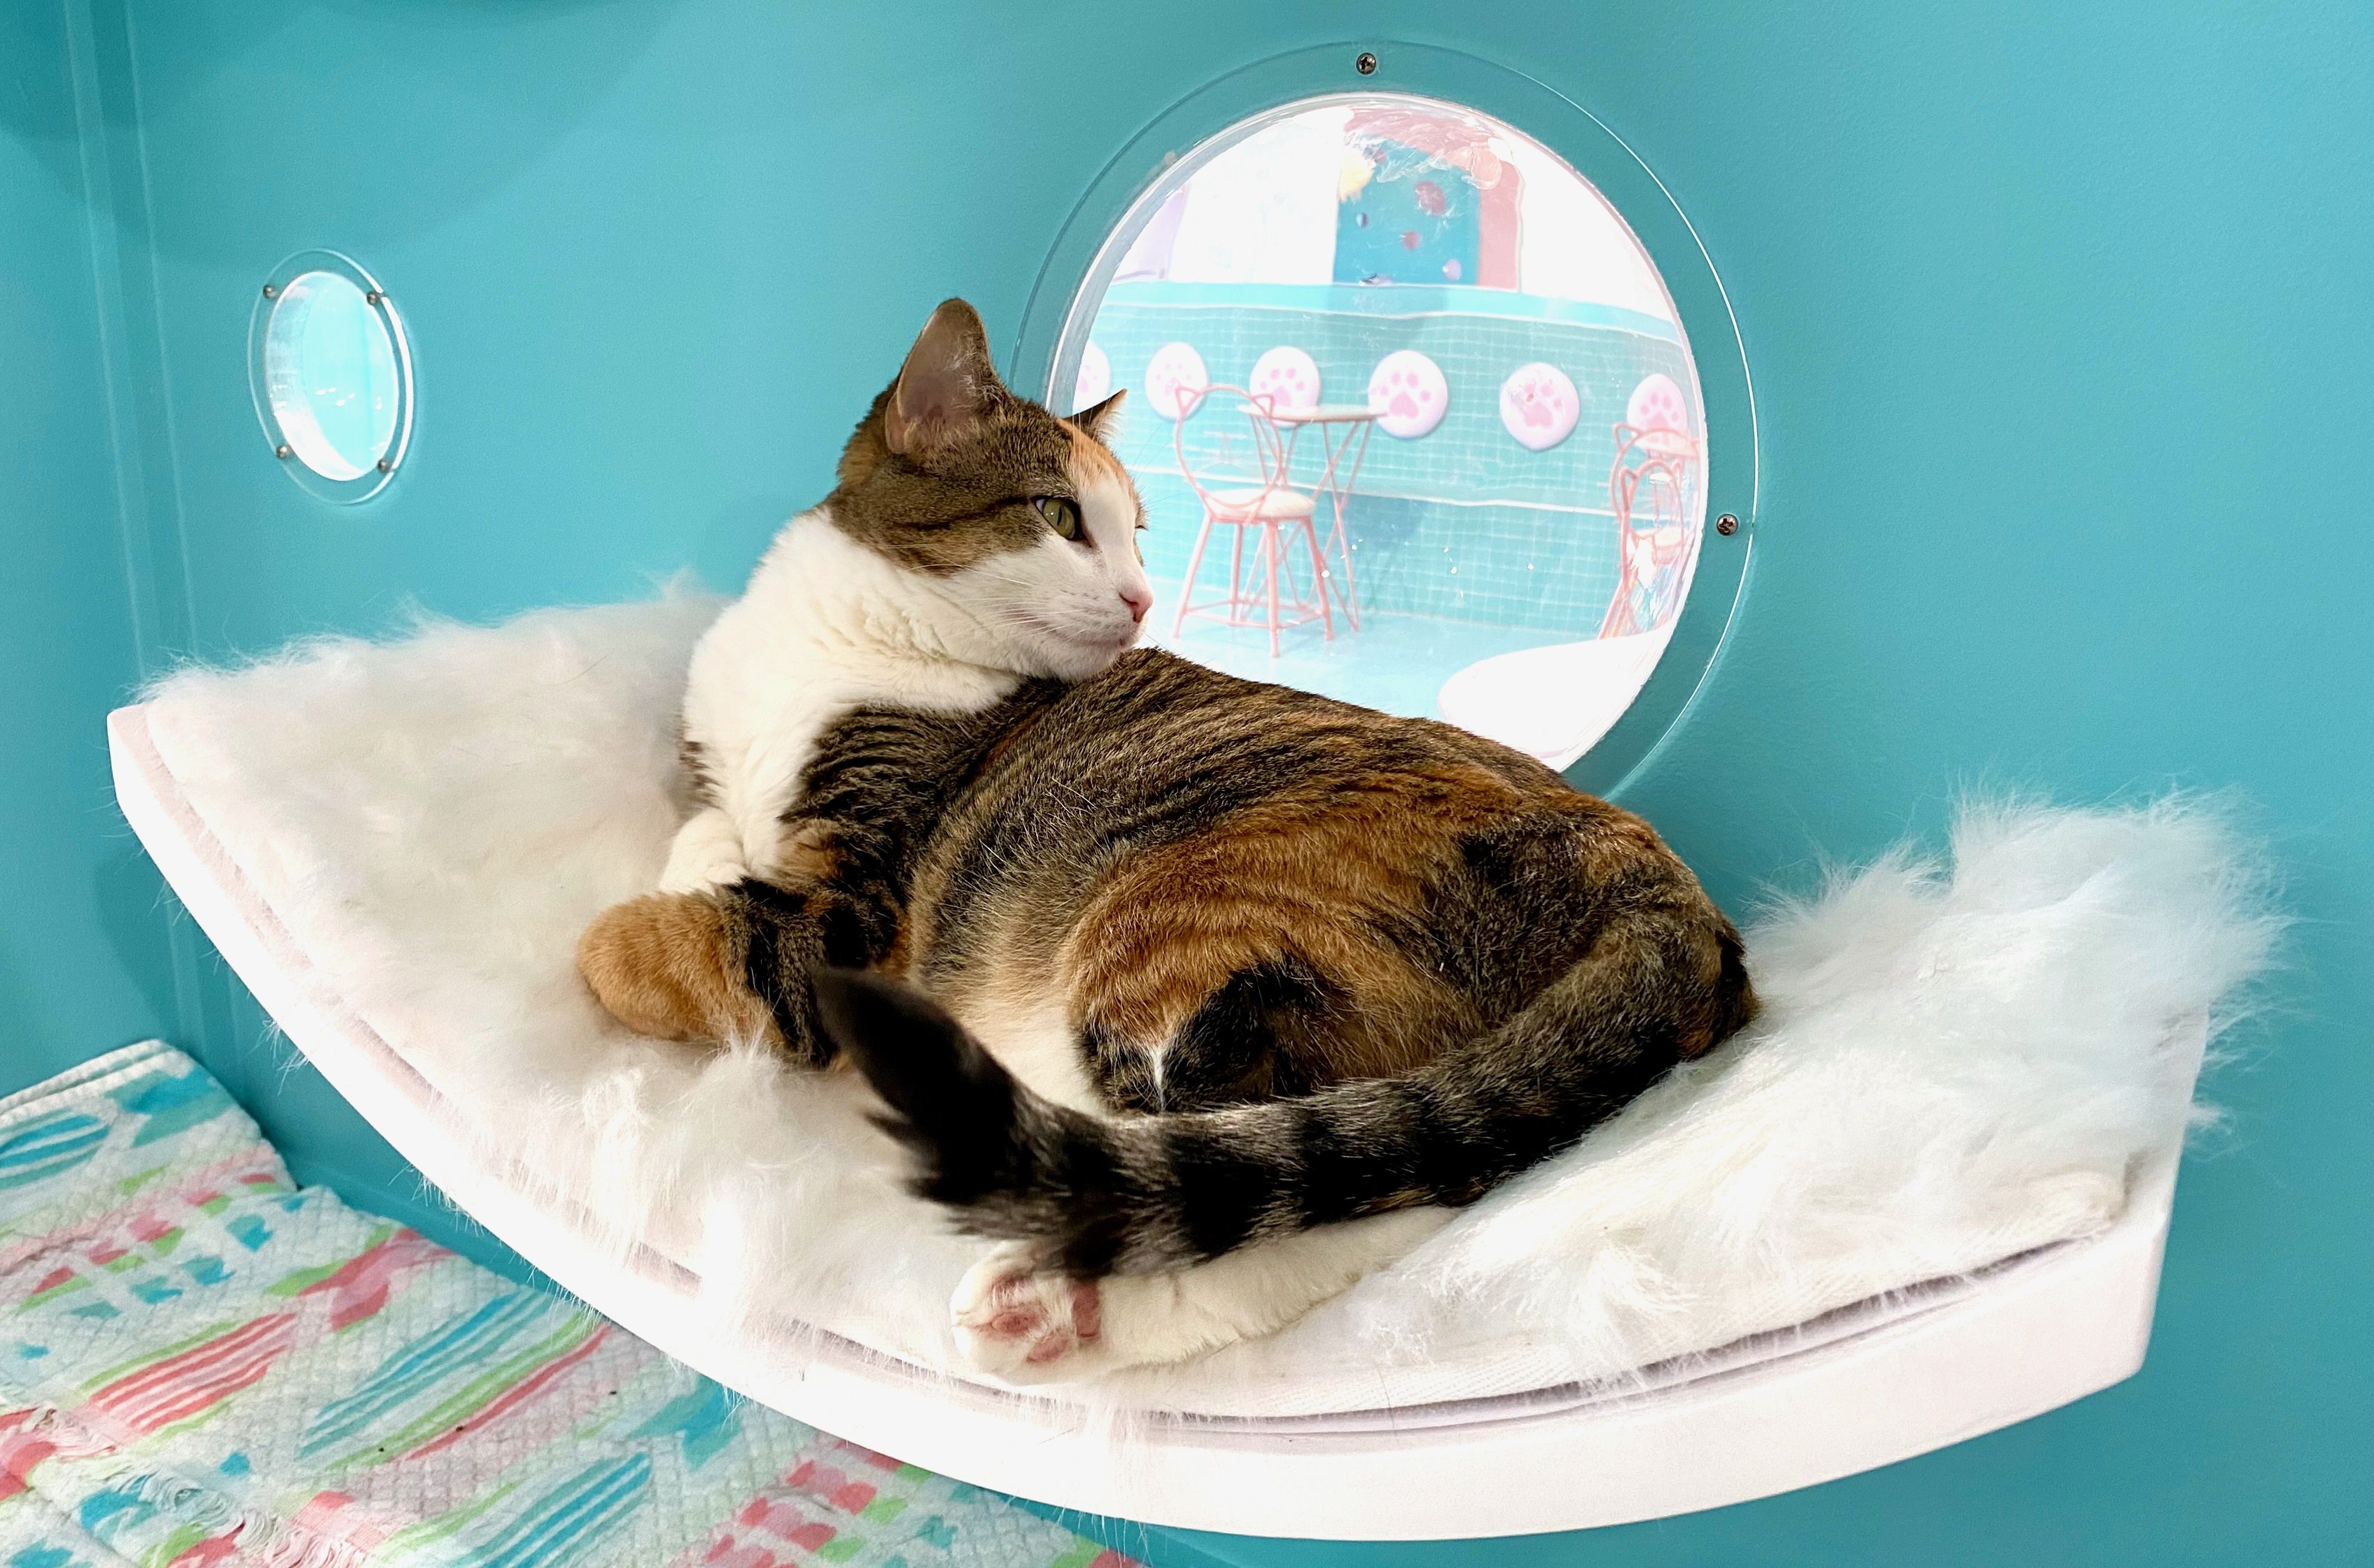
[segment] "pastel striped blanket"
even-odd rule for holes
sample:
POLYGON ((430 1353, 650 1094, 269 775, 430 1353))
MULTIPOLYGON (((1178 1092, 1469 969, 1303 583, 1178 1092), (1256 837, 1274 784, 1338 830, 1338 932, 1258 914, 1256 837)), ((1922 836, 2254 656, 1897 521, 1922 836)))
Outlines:
POLYGON ((188 1056, 153 1042, 118 1051, 0 1103, 0 1568, 1121 1568, 1130 1561, 993 1496, 852 1446, 735 1397, 570 1300, 512 1283, 399 1227, 348 1208, 328 1190, 299 1188, 254 1125, 188 1056))

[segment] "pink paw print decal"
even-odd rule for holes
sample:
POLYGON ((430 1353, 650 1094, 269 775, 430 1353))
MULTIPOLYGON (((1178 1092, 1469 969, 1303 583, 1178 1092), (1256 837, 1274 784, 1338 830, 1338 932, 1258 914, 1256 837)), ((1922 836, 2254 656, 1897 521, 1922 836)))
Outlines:
POLYGON ((1428 357, 1413 350, 1401 350, 1386 355, 1376 366, 1369 381, 1368 404, 1377 414, 1377 428, 1398 439, 1415 439, 1429 433, 1440 423, 1448 406, 1447 383, 1438 366, 1428 357))
POLYGON ((1626 423, 1641 431, 1667 431, 1688 435, 1692 426, 1687 403, 1680 386, 1669 376, 1654 372, 1642 380, 1634 389, 1628 401, 1626 423))
POLYGON ((1265 351, 1255 363, 1246 389, 1257 399, 1268 398, 1270 407, 1276 409, 1304 409, 1317 407, 1320 401, 1321 383, 1319 369, 1310 355, 1296 347, 1279 346, 1265 351))
POLYGON ((1148 403, 1161 417, 1177 421, 1194 412, 1210 383, 1203 360, 1192 345, 1175 340, 1158 349, 1148 362, 1143 383, 1148 403))
POLYGON ((1111 377, 1110 360, 1104 350, 1091 339, 1085 347, 1076 378, 1073 406, 1075 411, 1088 408, 1103 401, 1111 392, 1111 377))
POLYGON ((1500 417, 1505 429, 1521 445, 1538 453, 1562 442, 1574 430, 1580 413, 1579 395, 1572 382, 1563 371, 1546 362, 1532 362, 1520 367, 1504 381, 1499 396, 1500 417))

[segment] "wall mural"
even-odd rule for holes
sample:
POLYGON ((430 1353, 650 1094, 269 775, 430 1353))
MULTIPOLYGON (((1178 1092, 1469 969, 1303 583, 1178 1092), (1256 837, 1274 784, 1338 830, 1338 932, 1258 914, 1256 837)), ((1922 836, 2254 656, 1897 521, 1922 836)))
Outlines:
POLYGON ((1334 277, 1336 282, 1366 285, 1441 283, 1507 289, 1516 288, 1518 217, 1522 180, 1517 169, 1492 151, 1490 131, 1480 122, 1418 107, 1388 106, 1357 111, 1348 120, 1337 189, 1338 215, 1334 277))

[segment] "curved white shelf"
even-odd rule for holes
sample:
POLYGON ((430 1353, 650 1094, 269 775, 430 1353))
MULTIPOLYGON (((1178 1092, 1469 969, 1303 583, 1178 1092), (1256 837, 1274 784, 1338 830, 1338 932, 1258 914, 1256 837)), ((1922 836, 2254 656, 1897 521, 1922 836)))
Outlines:
POLYGON ((698 1279, 647 1246, 621 1256, 585 1215, 535 1195, 522 1173, 482 1156, 433 1088, 339 998, 182 796, 150 738, 144 707, 112 714, 109 733, 119 804, 161 871, 226 960, 322 1074, 445 1195, 554 1279, 656 1346, 751 1397, 859 1443, 981 1485, 1073 1508, 1163 1525, 1281 1536, 1346 1539, 1444 1539, 1550 1531, 1635 1521, 1750 1500, 1881 1466, 2014 1423, 2121 1381, 2143 1362, 2177 1168, 2174 1146, 2137 1177, 2122 1219, 2099 1238, 2048 1248, 1966 1279, 1922 1287, 1647 1373, 1620 1388, 1557 1388, 1473 1401, 1290 1419, 1149 1421, 1119 1443, 1064 1404, 956 1382, 794 1325, 728 1341, 705 1330, 691 1306, 698 1279))

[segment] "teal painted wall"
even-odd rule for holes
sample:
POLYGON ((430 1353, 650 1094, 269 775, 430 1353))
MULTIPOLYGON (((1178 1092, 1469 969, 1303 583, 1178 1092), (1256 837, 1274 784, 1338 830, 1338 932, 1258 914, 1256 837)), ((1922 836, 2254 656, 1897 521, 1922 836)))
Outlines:
POLYGON ((0 903, 0 1095, 126 1042, 161 1034, 187 1047, 256 1109, 306 1176, 331 1175, 376 1205, 440 1225, 479 1256, 499 1257, 502 1250, 440 1209, 417 1179, 313 1073, 283 1074, 288 1059, 256 1008, 187 922, 113 806, 104 716, 190 644, 170 414, 140 186, 147 176, 121 13, 81 1, 0 8, 0 884, 11 896, 0 903))
POLYGON ((111 1047, 159 1032, 172 1011, 171 965, 159 904, 161 885, 113 809, 101 720, 138 669, 133 612, 122 559, 108 390, 76 107, 62 9, 54 6, 0 10, 0 1093, 111 1047))
POLYGON ((1601 116, 1669 184, 1729 289, 1756 384, 1763 466, 1752 578, 1733 640, 1697 708, 1628 791, 1730 901, 1939 824, 1951 792, 1975 783, 2032 784, 2086 800, 2177 783, 2236 789, 2276 843, 2302 925, 2278 1005, 2215 1086, 2235 1130, 2185 1172, 2151 1362, 2136 1379, 2071 1409, 1932 1456, 1785 1498, 1627 1529, 1478 1548, 1349 1549, 1122 1533, 1157 1559, 1271 1563, 2326 1562, 2365 1558, 2374 1465, 2374 680, 2363 658, 2374 485, 2374 18, 2354 4, 1608 6, 1394 3, 836 6, 782 0, 66 0, 90 108, 81 147, 108 176, 99 247, 83 233, 48 23, 8 22, 0 400, 40 456, 1 475, 5 851, 54 902, 1 916, 0 1022, 58 1062, 174 1020, 311 1168, 401 1198, 407 1176, 312 1079, 276 1092, 253 1007, 99 890, 127 848, 105 809, 96 718, 147 655, 264 649, 300 631, 382 626, 409 600, 465 617, 627 594, 685 564, 731 586, 784 514, 821 494, 840 440, 934 300, 962 291, 1010 334, 1052 235, 1107 159, 1164 106, 1242 63, 1339 37, 1440 43, 1528 71, 1601 116), (382 276, 412 324, 422 378, 418 444, 387 496, 357 511, 323 507, 276 472, 248 408, 243 337, 255 283, 280 255, 320 244, 348 250, 382 276))

